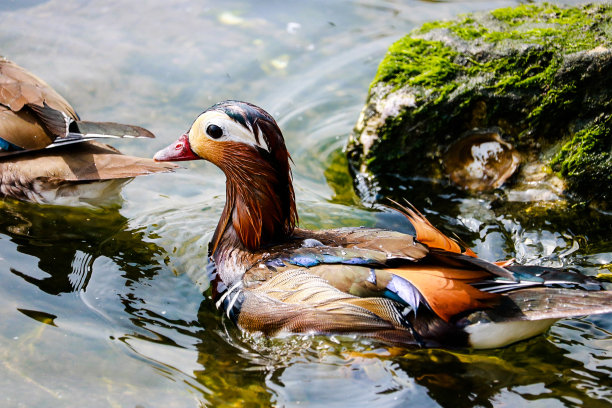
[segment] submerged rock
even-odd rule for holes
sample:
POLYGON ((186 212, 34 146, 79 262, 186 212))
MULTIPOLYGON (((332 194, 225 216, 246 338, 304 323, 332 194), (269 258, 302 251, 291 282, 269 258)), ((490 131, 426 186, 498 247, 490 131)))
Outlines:
POLYGON ((604 206, 612 196, 612 4, 598 4, 567 8, 547 4, 527 5, 461 16, 457 20, 428 23, 393 44, 380 65, 364 107, 347 148, 349 161, 362 183, 362 195, 371 195, 373 190, 383 192, 392 188, 396 176, 448 179, 466 188, 481 190, 498 187, 512 175, 520 160, 522 164, 518 176, 513 177, 515 189, 544 190, 544 194, 533 198, 557 197, 564 192, 604 206))
POLYGON ((447 175, 457 185, 476 191, 486 190, 500 187, 507 179, 513 175, 520 162, 520 156, 510 144, 502 140, 498 132, 492 131, 474 131, 451 144, 443 156, 443 165, 447 175))

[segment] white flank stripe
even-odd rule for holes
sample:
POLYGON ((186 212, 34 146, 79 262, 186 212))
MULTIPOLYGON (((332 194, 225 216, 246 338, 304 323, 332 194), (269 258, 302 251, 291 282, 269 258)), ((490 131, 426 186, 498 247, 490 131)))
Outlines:
POLYGON ((559 319, 545 319, 541 320, 529 320, 513 321, 494 323, 484 323, 480 322, 464 328, 469 335, 469 342, 472 347, 478 349, 486 349, 502 347, 537 335, 544 332, 559 319))

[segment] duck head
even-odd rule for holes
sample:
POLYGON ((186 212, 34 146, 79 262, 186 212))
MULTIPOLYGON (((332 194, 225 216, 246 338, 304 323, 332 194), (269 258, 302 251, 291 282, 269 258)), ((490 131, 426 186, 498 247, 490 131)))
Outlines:
POLYGON ((198 116, 189 130, 174 143, 156 153, 154 159, 158 161, 207 160, 219 167, 226 175, 226 203, 210 247, 212 256, 221 247, 240 245, 251 251, 288 238, 297 224, 298 218, 295 203, 290 164, 290 156, 286 148, 282 133, 272 116, 262 109, 249 103, 237 101, 224 101, 211 107, 198 116))

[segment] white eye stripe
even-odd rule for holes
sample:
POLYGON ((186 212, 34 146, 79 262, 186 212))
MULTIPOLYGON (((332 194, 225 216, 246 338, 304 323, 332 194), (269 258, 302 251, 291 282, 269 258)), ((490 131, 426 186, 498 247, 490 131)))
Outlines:
POLYGON ((257 126, 257 129, 260 141, 260 147, 269 152, 270 150, 268 145, 266 141, 262 131, 258 124, 257 126))
POLYGON ((259 137, 259 143, 251 127, 247 122, 248 129, 225 114, 225 113, 217 111, 207 111, 200 116, 197 121, 202 133, 207 137, 211 137, 207 133, 207 127, 213 124, 219 127, 223 130, 223 136, 212 140, 223 141, 234 141, 244 143, 261 148, 269 152, 269 148, 264 138, 260 128, 257 126, 259 137))

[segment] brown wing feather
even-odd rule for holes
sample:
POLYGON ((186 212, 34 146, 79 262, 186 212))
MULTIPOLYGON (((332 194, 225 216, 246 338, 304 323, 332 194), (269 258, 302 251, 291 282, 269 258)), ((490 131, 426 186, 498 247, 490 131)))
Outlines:
POLYGON ((23 181, 45 178, 50 180, 69 181, 77 182, 129 178, 146 174, 168 171, 177 166, 170 163, 159 163, 149 159, 123 155, 110 146, 90 141, 59 148, 42 150, 28 155, 16 156, 7 162, 0 162, 0 172, 4 181, 13 178, 23 181))
POLYGON ((13 62, 0 58, 0 104, 2 108, 0 126, 0 137, 15 145, 25 149, 41 149, 52 143, 56 137, 65 135, 67 130, 67 124, 61 112, 76 121, 78 116, 70 104, 44 81, 13 62), (48 114, 40 116, 40 110, 56 113, 55 115, 48 114))
POLYGON ((504 319, 530 320, 551 319, 557 319, 603 313, 612 313, 612 291, 603 290, 599 291, 579 291, 575 289, 544 287, 517 290, 506 295, 513 303, 514 308, 508 307, 497 314, 504 314, 504 319), (508 315, 518 308, 518 313, 511 316, 508 315))
POLYGON ((334 247, 355 248, 378 251, 386 254, 387 258, 406 258, 412 260, 418 260, 424 258, 429 252, 427 248, 420 243, 415 241, 413 236, 395 231, 381 229, 367 228, 344 228, 340 229, 324 230, 315 231, 300 229, 294 230, 294 238, 299 239, 315 239, 326 245, 334 247))
POLYGON ((333 287, 323 279, 310 273, 304 269, 294 269, 274 276, 256 288, 244 291, 244 298, 237 323, 244 329, 273 335, 280 331, 334 333, 349 333, 375 331, 385 329, 392 329, 397 318, 387 319, 376 312, 393 308, 392 300, 384 299, 362 299, 343 292, 333 287), (387 307, 382 306, 381 302, 388 302, 387 307))
POLYGON ((35 104, 42 107, 44 102, 52 108, 64 112, 75 120, 78 120, 78 116, 70 104, 58 93, 43 80, 13 62, 0 58, 0 104, 5 105, 15 112, 20 111, 26 104, 35 104))
POLYGON ((45 129, 38 120, 34 113, 27 109, 18 112, 14 112, 4 106, 0 105, 0 138, 25 149, 41 149, 47 146, 53 142, 54 136, 45 129))
POLYGON ((418 289, 434 312, 447 322, 454 316, 464 312, 480 308, 486 308, 490 306, 492 301, 498 299, 499 295, 483 292, 473 287, 469 284, 491 276, 485 271, 458 269, 438 266, 416 265, 409 265, 402 267, 388 270, 388 271, 409 281, 418 289))
POLYGON ((306 305, 288 304, 272 300, 264 296, 259 296, 255 293, 245 292, 245 298, 238 319, 238 324, 242 329, 253 332, 261 332, 267 335, 274 335, 280 332, 307 333, 344 333, 373 332, 394 329, 393 324, 360 307, 349 305, 335 305, 338 307, 328 309, 306 305))

